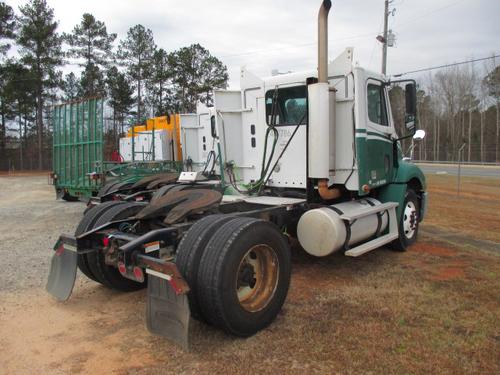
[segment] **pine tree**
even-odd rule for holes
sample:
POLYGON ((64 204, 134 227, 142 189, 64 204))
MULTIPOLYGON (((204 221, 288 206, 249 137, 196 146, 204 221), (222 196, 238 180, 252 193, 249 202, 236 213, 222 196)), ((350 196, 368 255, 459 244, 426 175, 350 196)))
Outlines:
POLYGON ((32 72, 21 64, 15 61, 11 60, 4 66, 5 80, 1 95, 5 98, 8 109, 6 115, 9 120, 16 120, 17 126, 11 130, 19 132, 19 168, 24 169, 23 149, 26 142, 27 122, 32 120, 35 107, 34 86, 34 80, 32 79, 32 72))
POLYGON ((9 167, 5 164, 6 158, 6 151, 7 121, 12 118, 13 112, 13 108, 12 97, 10 92, 12 76, 10 70, 9 61, 4 64, 0 65, 0 169, 6 169, 9 167))
POLYGON ((79 97, 87 98, 94 97, 99 97, 104 96, 106 92, 105 87, 105 80, 104 76, 102 72, 96 64, 90 63, 89 65, 85 66, 85 69, 81 73, 80 80, 78 85, 78 89, 77 93, 79 97))
POLYGON ((1 43, 2 39, 7 39, 7 40, 15 38, 15 33, 16 25, 14 12, 12 8, 4 2, 0 2, 0 55, 5 55, 11 46, 8 42, 6 43, 1 43))
POLYGON ((69 56, 80 60, 79 66, 85 67, 81 75, 79 95, 87 97, 101 96, 105 94, 104 79, 102 70, 108 66, 112 56, 113 43, 117 35, 113 33, 108 34, 107 29, 104 22, 96 20, 92 14, 84 13, 80 24, 76 25, 71 34, 64 34, 64 38, 70 46, 68 53, 69 56))
POLYGON ((63 93, 64 91, 63 99, 67 101, 72 101, 76 99, 78 95, 79 89, 80 91, 79 83, 77 79, 75 74, 72 72, 66 75, 62 85, 63 93))
POLYGON ((174 99, 172 91, 172 82, 171 57, 164 49, 158 49, 153 55, 149 78, 147 79, 148 89, 148 103, 152 109, 153 116, 162 116, 171 113, 174 109, 174 99))
POLYGON ((177 86, 177 94, 180 105, 180 109, 187 112, 192 112, 196 110, 196 102, 199 100, 208 105, 213 105, 212 90, 216 88, 226 88, 228 79, 227 69, 220 60, 210 54, 211 53, 199 44, 194 44, 188 47, 184 47, 173 53, 172 60, 172 65, 174 80, 177 86))
POLYGON ((136 98, 137 106, 137 123, 143 122, 143 116, 145 116, 142 87, 143 81, 148 77, 154 52, 156 48, 152 31, 141 25, 136 25, 128 30, 127 38, 121 41, 117 55, 119 63, 126 67, 128 75, 136 84, 137 94, 136 98))
POLYGON ((123 133, 123 128, 125 119, 130 113, 130 109, 135 101, 133 97, 134 87, 127 81, 127 77, 115 67, 112 67, 108 70, 106 82, 108 87, 109 104, 113 110, 113 125, 115 142, 118 143, 118 136, 117 125, 120 124, 121 133, 123 133))
POLYGON ((56 70, 62 63, 62 53, 61 48, 62 38, 57 32, 58 23, 54 19, 54 10, 48 6, 46 0, 32 0, 25 5, 20 7, 21 16, 18 18, 19 26, 19 33, 17 38, 17 42, 20 47, 21 62, 33 73, 36 99, 36 118, 38 141, 38 167, 42 170, 44 157, 43 150, 43 134, 44 130, 43 117, 44 102, 48 94, 50 89, 59 85, 59 75, 56 70))
MULTIPOLYGON (((8 40, 15 38, 15 33, 16 25, 14 13, 12 7, 3 2, 0 2, 0 58, 6 55, 11 46, 8 40)), ((6 100, 5 96, 6 92, 5 88, 6 82, 6 75, 7 73, 5 65, 1 65, 0 68, 0 159, 2 163, 6 160, 5 154, 6 136, 6 127, 7 113, 9 110, 9 105, 5 102, 6 100)))
POLYGON ((212 93, 214 88, 225 89, 228 85, 227 83, 229 78, 226 66, 218 59, 208 53, 208 57, 202 61, 201 68, 201 73, 199 93, 199 100, 208 106, 213 106, 213 98, 212 93))

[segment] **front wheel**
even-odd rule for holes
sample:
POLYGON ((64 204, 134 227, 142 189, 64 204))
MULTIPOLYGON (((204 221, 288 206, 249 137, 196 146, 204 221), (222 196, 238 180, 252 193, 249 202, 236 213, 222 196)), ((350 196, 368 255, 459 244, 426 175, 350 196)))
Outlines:
POLYGON ((407 189, 405 197, 404 204, 399 223, 399 237, 394 241, 391 244, 394 249, 398 251, 406 251, 409 246, 416 242, 418 234, 420 205, 418 197, 414 190, 410 189, 407 189))

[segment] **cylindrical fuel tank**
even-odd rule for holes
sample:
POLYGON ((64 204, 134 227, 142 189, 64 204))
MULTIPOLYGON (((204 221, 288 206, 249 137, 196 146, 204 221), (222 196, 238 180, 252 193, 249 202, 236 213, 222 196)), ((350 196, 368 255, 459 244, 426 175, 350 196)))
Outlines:
POLYGON ((361 212, 381 203, 372 197, 363 199, 336 204, 331 206, 314 209, 308 211, 302 215, 298 223, 297 231, 298 239, 302 247, 311 255, 320 257, 328 255, 340 249, 346 244, 350 246, 357 244, 366 240, 375 235, 377 231, 381 232, 387 228, 388 220, 388 214, 383 212, 361 217, 349 223, 339 217, 344 214, 348 216, 361 212))

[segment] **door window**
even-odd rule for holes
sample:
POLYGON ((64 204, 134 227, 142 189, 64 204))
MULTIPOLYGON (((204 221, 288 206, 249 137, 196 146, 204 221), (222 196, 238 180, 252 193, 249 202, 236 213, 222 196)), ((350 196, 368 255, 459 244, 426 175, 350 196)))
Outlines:
POLYGON ((307 124, 307 91, 306 86, 294 86, 296 87, 281 88, 276 90, 270 90, 266 92, 266 119, 269 126, 271 123, 271 118, 273 114, 273 101, 276 97, 275 117, 276 115, 276 125, 297 125, 301 120, 301 124, 307 124))
POLYGON ((368 116, 370 121, 379 125, 388 126, 387 110, 384 90, 383 86, 374 84, 368 84, 367 91, 368 116))

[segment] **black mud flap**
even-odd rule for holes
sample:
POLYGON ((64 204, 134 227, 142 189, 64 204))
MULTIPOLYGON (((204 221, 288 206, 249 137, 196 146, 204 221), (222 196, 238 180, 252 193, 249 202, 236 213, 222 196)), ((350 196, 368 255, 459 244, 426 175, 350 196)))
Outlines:
POLYGON ((63 244, 58 241, 57 248, 52 258, 51 263, 50 271, 46 288, 47 291, 56 298, 61 301, 66 301, 71 295, 75 282, 77 270, 77 256, 76 248, 73 250, 70 245, 63 244))
POLYGON ((189 350, 189 334, 190 312, 187 294, 176 294, 173 288, 167 280, 163 278, 155 276, 148 272, 148 289, 147 312, 147 325, 148 329, 151 333, 165 337, 179 345, 185 350, 189 350))

